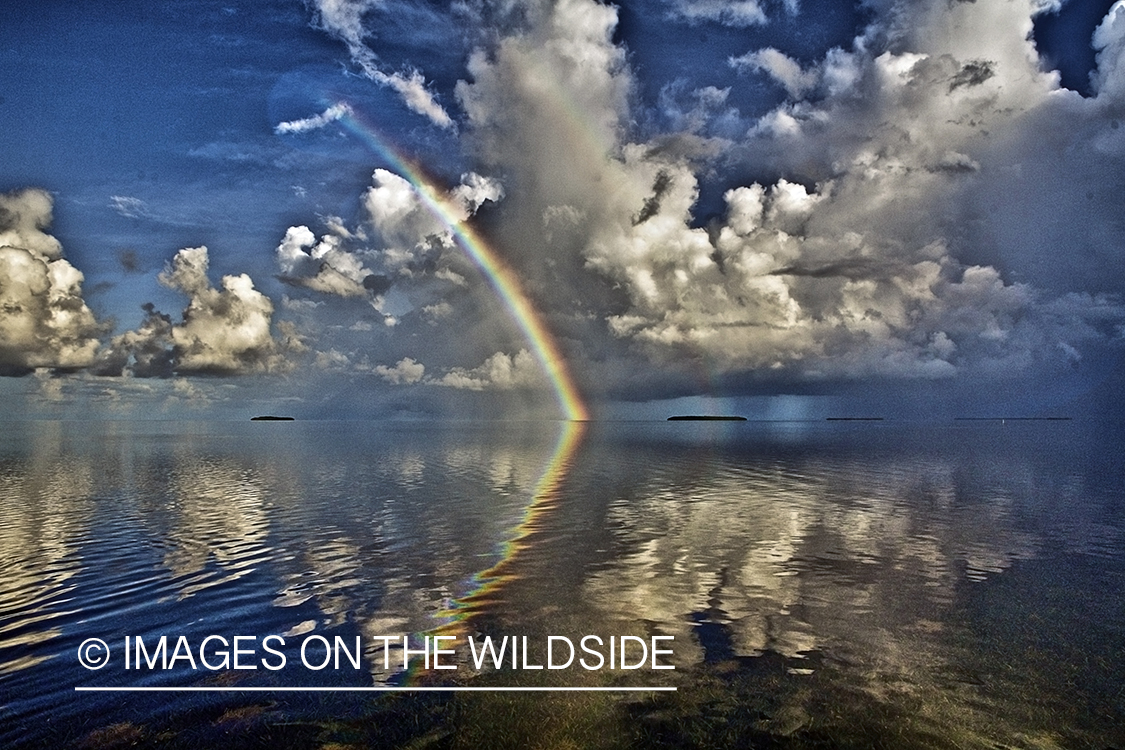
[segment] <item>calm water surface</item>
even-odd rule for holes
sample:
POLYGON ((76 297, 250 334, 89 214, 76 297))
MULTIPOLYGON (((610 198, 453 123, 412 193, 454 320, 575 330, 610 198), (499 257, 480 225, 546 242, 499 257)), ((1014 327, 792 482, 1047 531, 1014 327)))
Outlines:
POLYGON ((577 429, 549 423, 401 424, 397 423, 25 422, 5 425, 0 441, 0 740, 1 746, 589 747, 1124 747, 1125 738, 1125 437, 1119 427, 1079 422, 995 423, 593 423, 577 429), (526 635, 674 636, 673 671, 475 671, 465 663, 452 673, 396 668, 372 636, 428 633, 526 635), (361 669, 193 670, 183 661, 170 670, 123 670, 120 651, 125 636, 203 638, 282 634, 290 644, 314 634, 364 643, 361 669), (674 685, 678 692, 613 694, 75 693, 75 686, 355 686, 451 684, 466 685, 674 685), (76 659, 80 643, 93 636, 119 651, 106 669, 88 672, 76 659))

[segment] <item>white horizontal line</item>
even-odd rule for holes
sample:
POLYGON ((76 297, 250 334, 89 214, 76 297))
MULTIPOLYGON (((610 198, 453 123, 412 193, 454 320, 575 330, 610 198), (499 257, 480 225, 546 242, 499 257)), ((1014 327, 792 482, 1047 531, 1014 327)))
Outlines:
POLYGON ((333 687, 320 686, 300 687, 240 687, 224 686, 206 687, 200 686, 178 687, 134 687, 76 686, 74 691, 93 692, 653 692, 676 691, 677 687, 592 687, 576 686, 542 687, 533 686, 523 687, 506 686, 490 687, 469 686, 463 687, 450 686, 412 687, 393 686, 383 687, 357 687, 353 686, 333 687))

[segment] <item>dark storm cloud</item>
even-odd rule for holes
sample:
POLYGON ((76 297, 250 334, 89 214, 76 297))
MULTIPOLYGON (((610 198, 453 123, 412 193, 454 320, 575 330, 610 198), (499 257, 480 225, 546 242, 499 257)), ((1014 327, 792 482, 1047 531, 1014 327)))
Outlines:
POLYGON ((950 93, 962 86, 976 86, 983 83, 995 75, 994 62, 987 60, 973 60, 964 64, 950 82, 949 87, 950 93))
POLYGON ((644 206, 633 222, 635 226, 658 214, 660 209, 660 200, 668 190, 671 184, 671 177, 667 172, 663 171, 657 173, 652 189, 653 194, 645 202, 644 206))
POLYGON ((389 277, 379 274, 370 274, 364 278, 362 284, 364 288, 373 294, 378 295, 383 294, 389 290, 393 283, 389 277))
MULTIPOLYGON (((1098 162, 1084 155, 1092 148, 1119 165, 1125 152, 1109 122, 1120 106, 1117 66, 1125 33, 1125 12, 1106 21, 1094 37, 1099 50, 1098 99, 1090 104, 1059 89, 1053 76, 1040 70, 1029 32, 1037 5, 989 0, 955 6, 943 1, 874 6, 874 22, 847 48, 834 48, 809 63, 767 46, 730 59, 733 69, 765 73, 783 85, 789 98, 753 122, 740 142, 728 141, 728 159, 736 154, 751 170, 782 175, 726 190, 722 215, 705 229, 696 227, 700 164, 631 137, 633 72, 615 39, 616 12, 596 3, 573 0, 558 4, 524 3, 528 25, 503 37, 469 63, 472 80, 457 89, 478 156, 490 170, 511 176, 520 198, 502 218, 520 225, 521 253, 536 252, 544 263, 577 253, 584 273, 609 281, 627 303, 598 311, 612 335, 663 363, 699 355, 717 372, 783 370, 790 377, 952 377, 964 372, 997 377, 1034 361, 1065 361, 1069 351, 1114 344, 1118 335, 1092 324, 1108 309, 1125 321, 1117 297, 1087 295, 1059 308, 1063 288, 1046 293, 1012 278, 1020 259, 1002 265, 976 261, 993 240, 959 221, 979 200, 972 192, 987 186, 1002 201, 1006 185, 1053 198, 1097 182, 1098 162), (1020 183, 1014 167, 1061 162, 1057 183, 1020 183), (1019 154, 1005 164, 996 157, 1000 145, 1019 154), (581 231, 563 234, 563 217, 581 231)), ((697 4, 678 8, 684 20, 732 22, 736 4, 697 4)), ((1114 222, 1108 215, 1088 214, 1073 221, 1114 222)), ((694 132, 700 123, 680 118, 694 132)))
POLYGON ((172 341, 173 318, 157 311, 152 303, 146 303, 142 306, 145 316, 140 326, 136 329, 114 337, 99 355, 98 360, 91 370, 94 374, 104 376, 121 376, 128 373, 141 378, 156 377, 164 379, 174 374, 174 361, 172 341))
POLYGON ((824 279, 833 278, 844 278, 854 281, 864 279, 890 279, 905 269, 896 265, 890 265, 885 262, 862 258, 850 258, 814 267, 804 267, 797 265, 791 265, 771 272, 771 275, 784 276, 801 276, 824 279))
POLYGON ((122 270, 128 273, 135 273, 141 271, 139 258, 135 249, 131 248, 120 248, 117 253, 117 259, 122 270))

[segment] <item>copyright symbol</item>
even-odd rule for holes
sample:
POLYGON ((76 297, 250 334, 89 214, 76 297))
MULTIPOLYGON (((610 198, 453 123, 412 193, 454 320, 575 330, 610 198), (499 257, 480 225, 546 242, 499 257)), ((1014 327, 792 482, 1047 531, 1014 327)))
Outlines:
POLYGON ((102 640, 97 638, 88 638, 78 647, 78 658, 81 665, 87 669, 92 670, 96 670, 101 668, 108 664, 110 657, 110 653, 108 645, 102 640))

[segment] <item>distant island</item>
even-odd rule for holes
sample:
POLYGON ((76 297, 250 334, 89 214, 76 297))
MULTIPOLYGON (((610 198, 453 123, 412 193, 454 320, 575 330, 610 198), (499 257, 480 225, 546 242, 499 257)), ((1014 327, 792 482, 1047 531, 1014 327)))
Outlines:
POLYGON ((679 415, 667 417, 667 421, 747 421, 747 418, 742 416, 721 416, 699 415, 679 415))
POLYGON ((294 421, 294 417, 290 416, 282 416, 265 415, 261 416, 255 416, 251 418, 251 421, 294 421))

